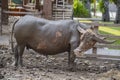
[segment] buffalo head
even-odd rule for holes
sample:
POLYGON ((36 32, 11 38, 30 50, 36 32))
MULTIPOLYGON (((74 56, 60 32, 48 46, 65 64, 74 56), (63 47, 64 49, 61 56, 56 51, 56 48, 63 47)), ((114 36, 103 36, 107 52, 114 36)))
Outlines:
POLYGON ((85 30, 82 28, 78 26, 77 28, 78 30, 81 34, 80 39, 80 43, 78 47, 74 50, 74 52, 76 55, 80 54, 78 55, 82 55, 82 52, 86 51, 94 46, 96 42, 101 43, 110 44, 116 42, 114 41, 108 41, 104 40, 104 38, 99 36, 98 34, 94 32, 93 28, 90 28, 85 30))

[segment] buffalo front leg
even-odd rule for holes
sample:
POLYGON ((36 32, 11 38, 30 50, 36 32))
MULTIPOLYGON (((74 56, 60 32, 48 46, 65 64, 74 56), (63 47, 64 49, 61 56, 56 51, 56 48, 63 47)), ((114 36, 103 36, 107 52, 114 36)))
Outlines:
POLYGON ((70 70, 71 70, 75 71, 76 69, 76 62, 75 64, 76 55, 74 54, 74 50, 78 47, 79 41, 80 40, 76 37, 75 36, 74 34, 72 38, 71 37, 70 45, 70 49, 69 62, 69 66, 70 70))
POLYGON ((75 60, 76 56, 73 51, 71 51, 69 57, 69 70, 71 71, 75 71, 76 69, 76 65, 75 60))

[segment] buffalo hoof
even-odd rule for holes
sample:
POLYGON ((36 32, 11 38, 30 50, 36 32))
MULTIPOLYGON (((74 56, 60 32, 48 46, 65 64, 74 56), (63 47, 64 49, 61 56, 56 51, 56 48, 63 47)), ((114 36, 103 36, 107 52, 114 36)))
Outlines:
POLYGON ((68 67, 68 69, 69 71, 74 72, 77 70, 76 65, 72 66, 74 65, 68 67))
POLYGON ((21 68, 25 67, 24 66, 20 64, 18 66, 18 63, 14 62, 13 61, 12 66, 14 66, 15 69, 21 68))
POLYGON ((76 72, 77 69, 75 68, 69 68, 67 69, 71 72, 76 72))

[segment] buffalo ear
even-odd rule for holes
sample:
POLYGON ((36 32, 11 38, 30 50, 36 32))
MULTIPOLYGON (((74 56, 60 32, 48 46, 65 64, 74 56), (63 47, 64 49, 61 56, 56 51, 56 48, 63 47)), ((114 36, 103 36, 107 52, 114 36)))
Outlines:
POLYGON ((94 30, 95 28, 96 27, 92 25, 90 28, 90 29, 94 30))
POLYGON ((85 33, 85 30, 79 26, 77 26, 77 30, 81 33, 85 33))
POLYGON ((98 26, 92 25, 90 28, 93 32, 98 33, 98 26))

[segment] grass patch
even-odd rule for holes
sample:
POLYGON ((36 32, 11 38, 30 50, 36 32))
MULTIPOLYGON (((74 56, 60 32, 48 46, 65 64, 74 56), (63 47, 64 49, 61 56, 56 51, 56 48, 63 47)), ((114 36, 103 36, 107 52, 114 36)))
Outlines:
MULTIPOLYGON (((120 36, 120 27, 110 27, 100 26, 99 29, 99 33, 104 34, 109 34, 115 36, 120 36)), ((117 45, 120 45, 120 40, 118 38, 117 41, 113 44, 117 45)), ((116 39, 115 38, 115 40, 116 40, 116 39)))
POLYGON ((107 24, 114 24, 114 22, 105 22, 101 21, 98 23, 107 24))
POLYGON ((104 32, 102 33, 107 34, 105 33, 110 34, 117 36, 120 36, 120 27, 107 27, 101 26, 103 27, 99 27, 99 30, 102 32, 100 33, 104 32))
POLYGON ((93 21, 81 21, 79 22, 85 22, 83 23, 87 22, 85 23, 91 23, 93 21))
MULTIPOLYGON (((115 36, 120 36, 120 27, 113 27, 115 26, 111 27, 107 26, 108 27, 104 26, 100 26, 99 29, 99 33, 103 34, 107 34, 110 35, 108 34, 115 36)), ((107 22, 99 21, 99 23, 104 24, 114 24, 114 22, 107 22)), ((118 40, 113 44, 117 45, 120 45, 120 39, 116 39, 118 40)), ((88 20, 82 21, 82 20, 79 22, 85 22, 83 23, 87 22, 85 23, 91 23, 93 21, 88 20)), ((114 40, 116 40, 115 38, 114 40)), ((111 40, 111 39, 110 38, 110 40, 111 40)), ((112 40, 113 40, 113 39, 112 38, 112 40)))

